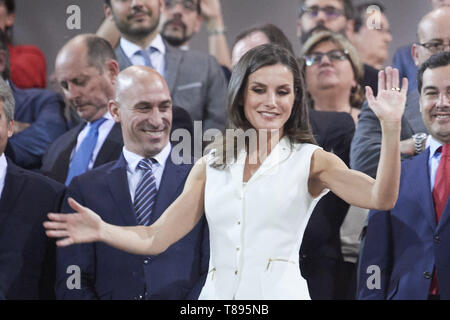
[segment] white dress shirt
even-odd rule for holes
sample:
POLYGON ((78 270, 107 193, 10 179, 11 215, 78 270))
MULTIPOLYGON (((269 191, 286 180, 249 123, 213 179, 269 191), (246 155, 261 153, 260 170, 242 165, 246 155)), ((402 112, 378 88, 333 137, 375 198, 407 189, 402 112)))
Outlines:
MULTIPOLYGON (((108 119, 102 123, 99 128, 98 139, 91 158, 89 162, 88 168, 90 171, 93 167, 98 154, 103 144, 110 132, 115 123, 115 122, 110 113, 106 111, 106 113, 103 117, 108 119)), ((72 152, 70 159, 72 160, 73 157, 88 133, 91 127, 91 123, 87 123, 87 124, 79 134, 77 140, 76 146, 72 152)))
MULTIPOLYGON (((125 159, 127 163, 127 176, 131 198, 133 203, 137 186, 143 175, 143 171, 137 168, 139 162, 145 158, 126 149, 125 145, 123 149, 123 154, 125 159)), ((156 187, 158 191, 160 185, 166 162, 171 152, 171 145, 169 142, 163 149, 160 153, 153 157, 157 162, 152 164, 152 172, 155 178, 156 182, 156 187)))
POLYGON ((7 169, 7 162, 4 152, 0 157, 0 198, 1 198, 4 187, 6 175, 7 169))
MULTIPOLYGON (((164 78, 165 72, 165 61, 164 59, 166 51, 166 47, 160 34, 159 33, 146 49, 150 55, 150 59, 155 70, 158 71, 164 78), (157 50, 150 50, 151 47, 155 48, 157 50)), ((142 56, 139 52, 142 48, 135 44, 122 37, 121 37, 120 41, 120 45, 127 57, 129 58, 133 65, 146 65, 142 56)))
POLYGON ((437 171, 441 157, 441 153, 436 152, 438 148, 442 146, 442 143, 439 142, 430 135, 431 139, 428 139, 429 143, 430 151, 428 163, 430 176, 430 180, 431 192, 433 192, 434 185, 437 171))

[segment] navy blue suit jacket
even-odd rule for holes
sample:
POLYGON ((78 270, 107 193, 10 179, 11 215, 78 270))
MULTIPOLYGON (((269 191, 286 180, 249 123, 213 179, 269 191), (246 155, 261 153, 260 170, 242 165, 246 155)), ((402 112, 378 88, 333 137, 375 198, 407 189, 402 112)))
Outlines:
MULTIPOLYGON (((157 256, 138 256, 115 249, 103 243, 83 244, 57 250, 57 278, 56 293, 58 299, 197 299, 206 277, 209 259, 209 236, 205 218, 202 218, 195 228, 182 239, 157 256), (66 283, 68 278, 67 269, 71 265, 80 266, 82 275, 81 289, 68 290, 66 283)), ((127 164, 122 154, 119 160, 105 165, 74 178, 69 187, 67 194, 96 212, 108 223, 124 226, 133 226, 137 224, 129 190, 126 170, 127 164)), ((152 224, 178 196, 181 192, 192 165, 174 165, 169 157, 166 164, 151 217, 152 224)), ((63 208, 65 212, 73 212, 64 201, 63 208)))
POLYGON ((448 200, 439 224, 437 224, 431 190, 428 165, 429 150, 411 159, 403 161, 402 166, 400 192, 398 200, 394 208, 390 211, 370 211, 367 229, 360 254, 360 264, 358 290, 358 299, 427 299, 430 287, 433 268, 436 266, 441 299, 450 299, 450 205, 448 200), (381 272, 380 285, 379 289, 372 287, 376 284, 373 270, 367 269, 371 266, 378 266, 381 272))
POLYGON ((68 130, 68 126, 64 116, 64 102, 62 96, 50 90, 38 89, 20 89, 12 85, 11 87, 15 101, 15 109, 14 120, 31 124, 28 128, 19 133, 15 134, 9 139, 5 154, 16 164, 26 169, 38 170, 41 166, 41 160, 51 143, 68 130))
POLYGON ((54 299, 55 249, 54 240, 47 238, 42 223, 46 220, 47 212, 58 212, 64 192, 64 186, 36 173, 30 172, 18 167, 8 160, 8 164, 4 187, 0 202, 0 295, 7 299, 54 299))

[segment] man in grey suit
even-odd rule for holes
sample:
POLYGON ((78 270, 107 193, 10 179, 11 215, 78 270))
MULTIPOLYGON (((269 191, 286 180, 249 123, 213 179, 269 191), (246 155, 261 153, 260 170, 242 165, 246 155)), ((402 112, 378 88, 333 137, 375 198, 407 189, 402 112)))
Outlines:
POLYGON ((210 55, 190 50, 184 51, 173 48, 164 41, 158 31, 160 16, 165 4, 163 0, 122 1, 118 0, 105 0, 105 13, 107 17, 112 16, 121 35, 120 41, 116 51, 117 60, 121 70, 131 65, 146 65, 155 69, 165 78, 170 90, 174 105, 179 105, 189 112, 193 120, 202 121, 202 131, 213 128, 221 130, 225 128, 226 116, 226 99, 227 85, 226 80, 217 61, 210 55))
MULTIPOLYGON (((379 160, 381 141, 381 128, 378 120, 365 101, 360 114, 358 125, 351 145, 350 162, 351 168, 361 171, 373 177, 376 176, 378 160, 379 160)), ((432 55, 445 50, 450 50, 450 7, 444 7, 435 10, 423 17, 418 26, 418 42, 413 47, 413 55, 416 65, 420 66, 432 55)), ((408 95, 406 107, 402 120, 401 142, 400 147, 403 157, 409 157, 419 153, 425 149, 427 134, 427 130, 423 122, 419 108, 419 94, 417 90, 411 90, 408 95)))

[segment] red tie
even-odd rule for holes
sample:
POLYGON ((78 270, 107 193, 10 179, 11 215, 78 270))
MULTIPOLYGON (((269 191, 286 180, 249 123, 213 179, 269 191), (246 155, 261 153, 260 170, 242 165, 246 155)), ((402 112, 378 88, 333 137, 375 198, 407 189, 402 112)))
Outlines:
MULTIPOLYGON (((435 178, 435 182, 433 190, 433 198, 435 209, 437 223, 439 223, 441 217, 448 199, 450 192, 450 144, 446 144, 441 147, 441 157, 435 178)), ((436 269, 434 272, 430 290, 431 290, 431 294, 438 294, 438 286, 436 274, 436 269)))

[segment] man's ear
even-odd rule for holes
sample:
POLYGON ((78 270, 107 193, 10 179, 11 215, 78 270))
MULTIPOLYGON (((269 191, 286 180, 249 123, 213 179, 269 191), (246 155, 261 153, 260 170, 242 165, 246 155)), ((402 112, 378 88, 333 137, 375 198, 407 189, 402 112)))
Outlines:
POLYGON ((8 27, 12 27, 14 25, 15 19, 15 13, 8 13, 6 17, 5 26, 8 27))
POLYGON ((203 21, 203 17, 201 15, 197 15, 196 23, 195 24, 194 28, 194 32, 197 33, 199 32, 202 26, 203 21))
POLYGON ((0 75, 4 72, 7 66, 7 54, 6 50, 0 50, 0 75))
POLYGON ((348 20, 345 29, 345 34, 348 39, 353 39, 353 36, 355 32, 354 29, 354 20, 352 19, 350 20, 348 20))
POLYGON ((297 38, 300 39, 301 39, 302 35, 302 30, 301 21, 299 17, 297 20, 296 26, 297 24, 297 38))
POLYGON ((112 15, 112 10, 110 6, 105 4, 104 5, 104 13, 106 18, 110 18, 112 15))
POLYGON ((9 121, 7 128, 7 134, 8 138, 11 138, 13 136, 14 132, 14 127, 15 123, 14 120, 10 120, 12 121, 9 121))
POLYGON ((108 105, 108 109, 114 120, 116 122, 120 123, 120 107, 117 102, 118 101, 113 100, 109 100, 108 105))
POLYGON ((415 43, 413 43, 411 50, 411 54, 416 66, 419 66, 419 49, 417 44, 415 43))
POLYGON ((120 71, 118 64, 116 60, 111 59, 107 61, 106 66, 106 72, 108 72, 108 74, 113 81, 114 83, 120 71))

